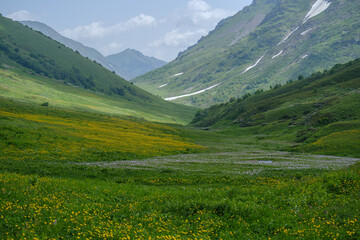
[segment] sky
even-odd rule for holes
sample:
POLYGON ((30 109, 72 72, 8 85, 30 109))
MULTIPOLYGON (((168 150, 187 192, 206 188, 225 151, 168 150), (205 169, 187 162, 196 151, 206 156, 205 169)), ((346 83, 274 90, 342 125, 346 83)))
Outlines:
POLYGON ((209 31, 213 30, 218 22, 222 19, 233 15, 252 2, 252 0, 105 0, 101 1, 93 0, 0 0, 0 14, 18 21, 29 20, 43 22, 64 36, 80 42, 87 46, 95 48, 105 56, 118 53, 128 48, 139 50, 146 55, 155 57, 162 60, 169 61, 175 59, 179 52, 194 44, 203 36, 207 35, 209 31))

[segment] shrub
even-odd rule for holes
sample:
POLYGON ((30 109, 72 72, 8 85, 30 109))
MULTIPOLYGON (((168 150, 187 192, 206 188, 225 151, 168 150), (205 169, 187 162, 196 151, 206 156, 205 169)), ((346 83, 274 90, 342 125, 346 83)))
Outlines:
POLYGON ((41 105, 41 106, 48 107, 49 106, 49 102, 43 102, 41 105))

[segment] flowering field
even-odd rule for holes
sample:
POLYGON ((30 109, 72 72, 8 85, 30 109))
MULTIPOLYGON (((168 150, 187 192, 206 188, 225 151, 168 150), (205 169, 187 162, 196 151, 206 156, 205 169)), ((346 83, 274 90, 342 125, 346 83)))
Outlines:
POLYGON ((117 118, 99 115, 93 115, 68 111, 50 110, 45 107, 39 108, 22 109, 22 105, 7 105, 3 104, 2 109, 0 106, 0 132, 2 136, 0 143, 2 150, 0 154, 0 158, 16 160, 39 160, 41 159, 59 161, 59 160, 82 161, 106 161, 123 160, 198 151, 204 148, 189 142, 180 136, 181 132, 177 129, 168 126, 127 118, 117 118))
MULTIPOLYGON (((175 127, 128 118, 117 118, 106 115, 99 115, 24 104, 3 100, 0 107, 0 239, 360 239, 360 168, 359 159, 321 156, 273 151, 261 148, 247 136, 242 139, 216 133, 175 127), (200 138, 210 149, 195 144, 200 138)), ((331 139, 324 139, 324 143, 331 143, 331 139)))
POLYGON ((174 174, 170 177, 143 177, 139 183, 116 183, 107 181, 64 179, 7 173, 0 174, 1 201, 0 206, 0 235, 7 239, 171 239, 358 239, 360 235, 360 201, 359 197, 360 187, 359 166, 356 170, 327 174, 320 176, 305 176, 297 178, 271 176, 265 177, 256 176, 238 177, 200 176, 194 179, 174 174))

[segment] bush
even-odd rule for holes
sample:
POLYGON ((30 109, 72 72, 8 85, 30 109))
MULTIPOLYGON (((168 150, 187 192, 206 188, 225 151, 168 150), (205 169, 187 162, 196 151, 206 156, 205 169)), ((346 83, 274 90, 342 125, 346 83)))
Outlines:
POLYGON ((41 105, 41 106, 48 107, 49 106, 49 102, 43 102, 41 105))

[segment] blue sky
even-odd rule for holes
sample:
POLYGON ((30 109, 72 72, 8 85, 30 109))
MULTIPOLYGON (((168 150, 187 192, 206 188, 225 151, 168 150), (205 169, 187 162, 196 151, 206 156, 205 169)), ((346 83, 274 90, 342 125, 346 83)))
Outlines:
POLYGON ((137 49, 147 55, 168 61, 173 60, 179 52, 196 43, 198 39, 212 30, 221 19, 232 15, 239 11, 245 6, 250 4, 253 0, 131 0, 107 0, 103 1, 87 0, 0 0, 0 11, 2 15, 18 20, 35 20, 45 23, 63 35, 95 48, 105 55, 117 53, 127 48, 137 49))

